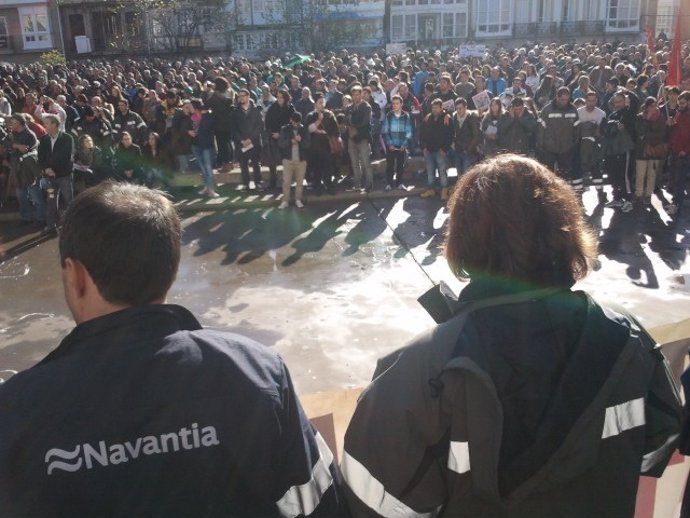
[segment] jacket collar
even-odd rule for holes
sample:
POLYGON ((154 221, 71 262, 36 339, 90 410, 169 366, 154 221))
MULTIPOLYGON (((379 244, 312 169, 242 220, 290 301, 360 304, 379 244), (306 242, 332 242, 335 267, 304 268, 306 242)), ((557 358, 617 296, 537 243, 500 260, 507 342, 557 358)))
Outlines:
POLYGON ((118 342, 144 339, 165 336, 181 330, 197 330, 203 328, 193 315, 186 309, 178 305, 158 304, 150 304, 129 308, 102 316, 79 324, 62 340, 58 347, 43 359, 40 363, 48 362, 84 348, 95 346, 102 346, 116 339, 118 342))

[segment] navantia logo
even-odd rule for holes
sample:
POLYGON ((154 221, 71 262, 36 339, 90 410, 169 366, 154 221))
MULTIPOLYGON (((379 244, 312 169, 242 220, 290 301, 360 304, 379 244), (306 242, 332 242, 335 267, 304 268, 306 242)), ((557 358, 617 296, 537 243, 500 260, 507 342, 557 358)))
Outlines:
POLYGON ((122 443, 108 444, 104 441, 99 441, 96 447, 88 442, 77 446, 72 450, 50 449, 45 456, 45 462, 47 466, 47 474, 51 475, 55 469, 73 473, 83 468, 90 469, 98 465, 105 467, 125 463, 138 458, 142 455, 157 455, 220 445, 215 427, 207 426, 200 429, 197 423, 193 423, 190 428, 184 427, 177 432, 167 433, 156 436, 146 436, 122 443))

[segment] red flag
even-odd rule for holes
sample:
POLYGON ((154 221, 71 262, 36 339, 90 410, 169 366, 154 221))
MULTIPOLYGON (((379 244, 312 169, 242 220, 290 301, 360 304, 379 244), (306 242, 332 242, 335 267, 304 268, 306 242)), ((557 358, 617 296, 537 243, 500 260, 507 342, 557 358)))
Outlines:
POLYGON ((679 86, 682 80, 681 57, 681 17, 679 12, 675 29, 671 52, 670 54, 667 75, 665 84, 669 86, 679 86))
POLYGON ((655 54, 656 50, 653 30, 648 24, 645 28, 647 38, 648 56, 652 57, 655 54))
POLYGON ((646 37, 647 35, 648 58, 655 68, 659 67, 656 55, 656 49, 653 29, 648 25, 645 27, 646 37))

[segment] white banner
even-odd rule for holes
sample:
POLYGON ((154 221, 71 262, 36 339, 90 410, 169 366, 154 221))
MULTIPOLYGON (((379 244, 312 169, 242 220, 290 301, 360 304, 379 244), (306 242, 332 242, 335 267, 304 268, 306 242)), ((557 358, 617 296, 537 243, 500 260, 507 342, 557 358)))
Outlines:
POLYGON ((475 44, 477 45, 459 45, 459 57, 476 57, 483 58, 486 52, 486 45, 475 44))

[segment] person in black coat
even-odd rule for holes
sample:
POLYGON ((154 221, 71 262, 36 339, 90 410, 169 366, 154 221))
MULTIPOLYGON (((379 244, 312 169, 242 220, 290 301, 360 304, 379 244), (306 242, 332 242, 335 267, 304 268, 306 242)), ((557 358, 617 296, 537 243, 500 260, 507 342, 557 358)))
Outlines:
POLYGON ((217 156, 217 166, 223 171, 229 171, 231 168, 233 154, 231 144, 231 132, 232 126, 231 122, 233 107, 233 95, 227 80, 222 77, 217 77, 214 82, 215 87, 214 92, 205 103, 214 115, 214 125, 213 129, 218 153, 217 156))
POLYGON ((294 108, 290 102, 290 95, 287 91, 281 90, 276 93, 276 101, 268 109, 266 113, 265 124, 268 142, 267 142, 269 158, 270 188, 275 188, 277 183, 277 174, 276 169, 281 160, 280 151, 278 143, 280 135, 281 128, 290 123, 291 117, 294 112, 294 108))
POLYGON ((249 97, 249 91, 244 88, 238 91, 239 106, 235 108, 232 115, 233 135, 240 165, 243 185, 244 190, 250 187, 249 165, 251 161, 253 168, 253 179, 258 188, 262 182, 260 161, 261 151, 261 134, 263 130, 263 123, 260 110, 249 97))
POLYGON ((143 165, 141 148, 137 145, 133 143, 132 136, 127 132, 123 132, 114 153, 114 170, 116 178, 131 183, 143 184, 143 165))
POLYGON ((58 201, 61 196, 65 205, 69 204, 73 198, 72 172, 73 170, 74 142, 71 135, 60 131, 60 119, 54 114, 45 114, 43 120, 47 133, 40 139, 38 147, 38 158, 39 166, 48 184, 48 194, 46 220, 46 230, 52 232, 57 228, 58 212, 58 201))

